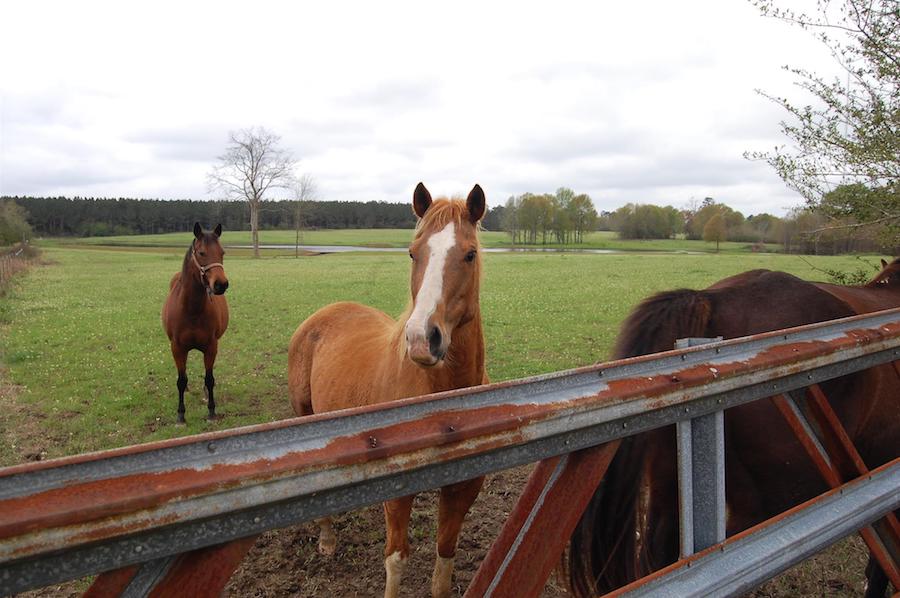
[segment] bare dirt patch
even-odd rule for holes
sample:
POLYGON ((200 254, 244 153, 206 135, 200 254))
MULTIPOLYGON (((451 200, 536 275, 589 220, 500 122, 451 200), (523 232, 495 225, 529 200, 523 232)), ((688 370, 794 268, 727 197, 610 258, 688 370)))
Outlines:
POLYGON ((18 400, 23 387, 10 383, 5 369, 0 369, 0 465, 11 465, 31 461, 39 461, 46 457, 48 444, 53 440, 47 437, 40 422, 47 416, 18 400))
MULTIPOLYGON (((317 551, 318 525, 310 523, 262 535, 228 585, 226 595, 236 597, 338 596, 345 597, 381 596, 384 586, 383 546, 384 523, 381 505, 336 517, 334 523, 338 539, 337 553, 331 557, 322 557, 317 551)), ((517 499, 533 466, 525 466, 488 476, 484 488, 466 520, 457 551, 453 591, 462 595, 517 499)), ((411 553, 402 585, 402 595, 410 597, 430 597, 430 580, 434 564, 437 492, 427 492, 417 496, 410 527, 411 553)), ((549 598, 567 595, 560 584, 552 579, 541 596, 549 598)))

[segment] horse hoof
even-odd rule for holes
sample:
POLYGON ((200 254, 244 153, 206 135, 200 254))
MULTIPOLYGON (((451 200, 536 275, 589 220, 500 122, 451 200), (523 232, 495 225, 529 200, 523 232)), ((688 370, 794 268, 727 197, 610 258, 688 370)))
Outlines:
POLYGON ((185 420, 181 419, 177 421, 176 420, 175 426, 180 428, 181 427, 186 427, 186 423, 185 420))
POLYGON ((326 556, 331 556, 335 553, 336 549, 336 538, 333 537, 329 539, 324 539, 320 538, 318 545, 318 551, 321 555, 326 556))
POLYGON ((207 421, 211 423, 219 421, 225 418, 222 414, 218 414, 212 413, 214 414, 210 414, 206 417, 207 421))

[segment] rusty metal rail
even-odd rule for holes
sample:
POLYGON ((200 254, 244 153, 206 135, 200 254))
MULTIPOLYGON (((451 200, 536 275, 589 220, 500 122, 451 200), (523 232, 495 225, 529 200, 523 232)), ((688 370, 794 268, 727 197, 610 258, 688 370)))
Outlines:
POLYGON ((0 470, 0 594, 11 593, 193 550, 507 468, 571 452, 684 419, 708 413, 900 359, 900 308, 883 312, 516 381, 410 399, 377 408, 363 408, 137 446, 0 470))

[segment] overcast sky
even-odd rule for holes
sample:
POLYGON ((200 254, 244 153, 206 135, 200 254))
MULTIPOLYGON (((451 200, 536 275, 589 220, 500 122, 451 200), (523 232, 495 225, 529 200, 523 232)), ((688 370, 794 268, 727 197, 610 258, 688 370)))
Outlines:
POLYGON ((552 192, 562 185, 590 195, 598 209, 612 210, 628 202, 683 205, 710 195, 747 215, 764 211, 780 215, 803 202, 766 165, 742 159, 744 150, 766 149, 785 142, 777 124, 786 114, 754 89, 803 100, 790 75, 779 68, 788 63, 827 73, 833 68, 826 50, 799 29, 764 17, 746 0, 504 3, 483 1, 446 3, 414 2, 147 2, 6 2, 0 8, 4 31, 0 39, 0 194, 111 196, 208 199, 205 176, 225 146, 229 130, 261 125, 276 133, 299 160, 299 170, 316 178, 322 199, 407 201, 420 179, 436 194, 466 193, 476 181, 484 187, 491 207, 524 192, 552 192))

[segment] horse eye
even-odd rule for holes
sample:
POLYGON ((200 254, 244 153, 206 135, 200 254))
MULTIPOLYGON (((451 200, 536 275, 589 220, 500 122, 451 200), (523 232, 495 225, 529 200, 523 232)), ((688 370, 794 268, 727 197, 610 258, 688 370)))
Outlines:
POLYGON ((201 257, 205 257, 206 253, 204 251, 200 251, 199 254, 201 257))
POLYGON ((470 262, 474 261, 476 254, 476 250, 472 250, 467 253, 465 257, 465 261, 470 262))
POLYGON ((409 252, 409 257, 412 259, 414 259, 413 253, 411 252, 409 252))

